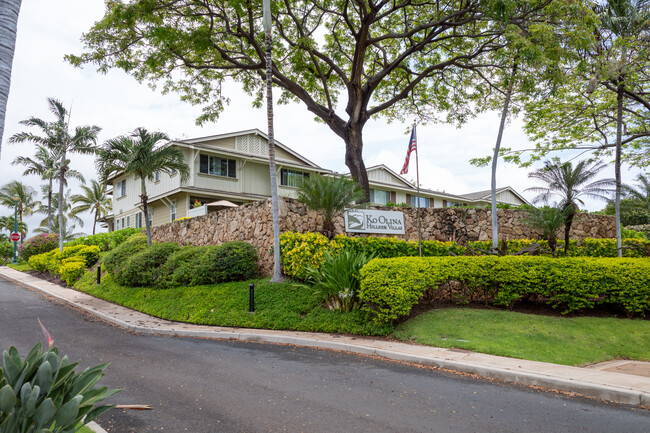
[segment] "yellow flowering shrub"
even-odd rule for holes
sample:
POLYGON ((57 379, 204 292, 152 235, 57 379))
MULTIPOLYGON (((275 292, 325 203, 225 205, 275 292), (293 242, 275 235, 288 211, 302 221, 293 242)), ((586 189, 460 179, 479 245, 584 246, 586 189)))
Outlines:
POLYGON ((324 255, 326 252, 335 253, 341 249, 342 245, 336 241, 329 241, 327 237, 319 233, 308 233, 286 232, 280 235, 281 261, 284 272, 289 277, 303 281, 307 279, 307 267, 309 266, 317 269, 321 268, 324 262, 324 255))
POLYGON ((80 256, 74 256, 63 260, 58 272, 60 275, 62 280, 67 284, 71 286, 75 282, 85 273, 86 269, 86 262, 84 258, 80 256))

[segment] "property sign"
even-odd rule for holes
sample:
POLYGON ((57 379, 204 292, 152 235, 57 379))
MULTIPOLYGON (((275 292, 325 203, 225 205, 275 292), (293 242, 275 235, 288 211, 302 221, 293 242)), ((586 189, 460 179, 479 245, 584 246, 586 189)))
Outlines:
POLYGON ((16 242, 20 240, 20 234, 13 232, 15 233, 11 233, 10 238, 12 241, 16 242))
POLYGON ((405 234, 404 215, 401 211, 386 211, 363 209, 349 209, 344 212, 345 222, 345 232, 369 233, 392 234, 405 234))

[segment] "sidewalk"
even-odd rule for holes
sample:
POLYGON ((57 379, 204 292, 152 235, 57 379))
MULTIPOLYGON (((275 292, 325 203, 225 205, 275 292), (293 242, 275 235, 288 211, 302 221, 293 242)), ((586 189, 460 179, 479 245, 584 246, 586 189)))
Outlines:
POLYGON ((7 267, 0 267, 0 276, 41 292, 86 311, 116 325, 138 332, 162 335, 276 343, 337 350, 358 354, 376 356, 388 359, 468 373, 518 384, 537 386, 637 406, 650 407, 650 377, 646 374, 650 370, 647 363, 631 362, 617 362, 592 368, 575 367, 482 354, 464 350, 439 348, 389 341, 319 333, 219 327, 178 323, 156 318, 31 276, 7 267))

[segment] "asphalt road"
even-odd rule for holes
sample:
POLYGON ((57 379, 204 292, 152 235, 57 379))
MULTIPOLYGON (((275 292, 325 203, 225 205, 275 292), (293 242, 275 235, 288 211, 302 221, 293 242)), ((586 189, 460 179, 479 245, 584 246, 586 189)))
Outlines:
POLYGON ((204 433, 223 432, 577 432, 650 432, 650 411, 510 385, 441 371, 330 351, 279 345, 161 337, 137 334, 119 329, 25 288, 0 279, 0 349, 15 345, 23 355, 38 341, 44 341, 37 318, 46 325, 60 351, 85 367, 111 361, 103 385, 125 390, 112 398, 112 402, 124 404, 152 404, 153 411, 131 411, 113 410, 97 421, 109 432, 151 432, 155 431, 204 433))

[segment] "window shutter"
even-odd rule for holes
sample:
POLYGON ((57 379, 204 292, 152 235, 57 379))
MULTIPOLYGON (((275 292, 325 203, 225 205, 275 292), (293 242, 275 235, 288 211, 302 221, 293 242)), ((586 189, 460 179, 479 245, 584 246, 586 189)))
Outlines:
POLYGON ((406 202, 407 206, 409 206, 413 207, 412 199, 410 198, 413 197, 409 194, 406 194, 406 202))
POLYGON ((236 161, 234 160, 228 159, 228 177, 235 178, 236 178, 236 161))
POLYGON ((391 191, 390 194, 390 200, 392 203, 396 203, 396 193, 395 191, 391 191))
POLYGON ((443 208, 447 208, 448 206, 447 200, 443 200, 443 208))
POLYGON ((209 163, 209 159, 208 155, 205 155, 201 154, 200 157, 200 173, 204 173, 207 174, 208 172, 209 163))

